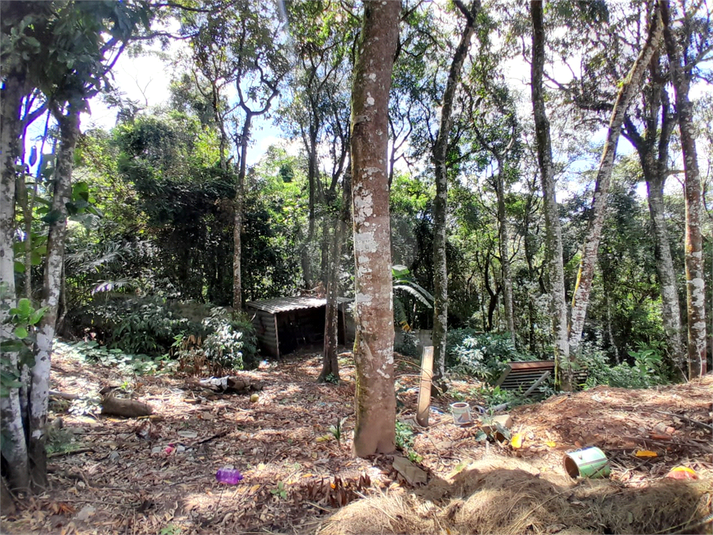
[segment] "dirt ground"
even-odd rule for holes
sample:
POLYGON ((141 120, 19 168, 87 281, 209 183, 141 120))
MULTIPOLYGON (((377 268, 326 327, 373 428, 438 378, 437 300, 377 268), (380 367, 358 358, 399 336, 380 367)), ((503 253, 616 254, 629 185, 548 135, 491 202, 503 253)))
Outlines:
MULTIPOLYGON (((69 352, 53 358, 52 389, 89 397, 108 385, 123 385, 134 398, 152 405, 155 415, 141 419, 112 418, 78 409, 78 402, 51 402, 52 418, 62 418, 63 428, 54 431, 73 451, 53 453, 49 458, 50 487, 44 494, 25 498, 13 516, 2 516, 2 533, 118 533, 170 535, 228 533, 315 533, 343 504, 370 496, 407 495, 412 487, 393 469, 393 455, 381 455, 368 460, 352 458, 354 372, 349 353, 341 354, 341 384, 316 384, 321 364, 319 353, 303 352, 276 363, 263 363, 258 370, 239 374, 264 385, 254 402, 248 394, 212 395, 196 387, 194 379, 173 375, 138 376, 121 375, 115 367, 84 364, 69 352), (235 486, 216 482, 216 470, 227 465, 239 469, 244 479, 235 486), (342 422, 339 442, 329 429, 342 422)), ((713 379, 711 375, 691 383, 644 390, 599 387, 583 392, 561 395, 511 410, 511 429, 523 443, 477 441, 480 424, 458 427, 447 410, 450 403, 463 397, 474 406, 485 403, 471 392, 479 384, 453 380, 449 395, 433 400, 429 428, 421 428, 414 423, 419 370, 412 362, 398 358, 398 419, 414 427, 413 451, 423 458, 419 464, 431 481, 442 480, 469 463, 487 458, 518 467, 526 463, 531 471, 567 477, 563 462, 566 452, 593 445, 604 450, 613 468, 609 479, 623 488, 641 488, 663 479, 672 468, 682 466, 692 469, 701 480, 713 480, 713 442, 711 438, 713 379)), ((700 529, 710 532, 710 523, 700 529)))

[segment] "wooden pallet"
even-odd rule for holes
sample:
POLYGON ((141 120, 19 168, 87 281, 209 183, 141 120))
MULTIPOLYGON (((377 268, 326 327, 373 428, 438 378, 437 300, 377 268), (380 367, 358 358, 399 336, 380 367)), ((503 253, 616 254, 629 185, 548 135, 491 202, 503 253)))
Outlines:
POLYGON ((504 389, 524 392, 528 394, 539 390, 539 383, 543 382, 547 377, 554 376, 555 365, 554 361, 528 361, 524 362, 510 362, 494 386, 504 389))
MULTIPOLYGON (((546 360, 542 361, 515 361, 511 362, 501 375, 495 385, 503 389, 529 393, 528 395, 542 390, 538 381, 542 383, 548 377, 554 378, 555 370, 555 366, 554 361, 546 360)), ((579 390, 586 380, 589 372, 585 369, 581 369, 573 371, 573 381, 575 390, 579 390)))

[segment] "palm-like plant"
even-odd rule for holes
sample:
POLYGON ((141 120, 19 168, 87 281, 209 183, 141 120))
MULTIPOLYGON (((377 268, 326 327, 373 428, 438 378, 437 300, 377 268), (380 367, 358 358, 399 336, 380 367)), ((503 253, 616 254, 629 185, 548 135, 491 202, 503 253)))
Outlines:
POLYGON ((414 281, 408 268, 403 265, 392 265, 393 291, 398 291, 405 292, 414 297, 425 306, 430 309, 433 307, 434 298, 432 294, 414 281))

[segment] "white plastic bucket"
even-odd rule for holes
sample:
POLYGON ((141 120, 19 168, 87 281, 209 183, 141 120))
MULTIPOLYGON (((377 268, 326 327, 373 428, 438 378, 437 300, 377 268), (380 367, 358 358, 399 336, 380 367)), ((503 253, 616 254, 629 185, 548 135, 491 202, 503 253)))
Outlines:
POLYGON ((454 421, 455 425, 465 425, 471 423, 472 421, 469 404, 466 402, 457 402, 450 405, 451 411, 454 421))

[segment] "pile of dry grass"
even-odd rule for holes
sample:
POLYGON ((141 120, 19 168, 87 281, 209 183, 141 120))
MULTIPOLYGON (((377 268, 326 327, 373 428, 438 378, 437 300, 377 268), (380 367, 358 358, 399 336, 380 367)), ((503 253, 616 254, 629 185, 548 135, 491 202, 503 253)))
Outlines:
POLYGON ((553 533, 573 535, 595 533, 705 533, 706 520, 710 522, 713 480, 683 481, 661 480, 642 488, 627 488, 611 480, 583 480, 576 483, 558 474, 540 474, 525 465, 519 466, 509 459, 507 465, 490 462, 477 462, 449 480, 436 480, 420 492, 401 496, 379 496, 360 500, 337 512, 320 528, 319 535, 442 533, 450 535, 472 533, 490 534, 553 533))

